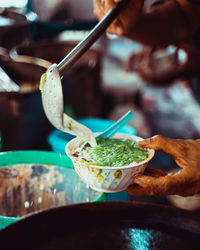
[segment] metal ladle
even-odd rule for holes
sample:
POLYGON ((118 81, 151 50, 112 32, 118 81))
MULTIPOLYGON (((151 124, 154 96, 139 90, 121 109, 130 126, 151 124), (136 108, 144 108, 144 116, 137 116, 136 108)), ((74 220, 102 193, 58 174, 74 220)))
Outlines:
POLYGON ((71 68, 76 61, 89 49, 96 40, 100 37, 119 14, 122 9, 126 4, 129 0, 123 0, 115 5, 114 7, 109 10, 106 14, 97 24, 82 41, 78 43, 72 50, 57 66, 59 70, 60 74, 61 74, 65 71, 71 68))
POLYGON ((89 143, 92 146, 97 146, 96 141, 93 132, 87 127, 76 121, 64 113, 63 96, 62 91, 62 87, 60 75, 65 71, 71 68, 71 67, 91 46, 103 33, 112 22, 118 15, 128 0, 123 0, 123 1, 114 6, 81 42, 58 64, 54 64, 50 66, 45 74, 41 77, 40 90, 41 88, 42 101, 44 110, 47 117, 54 127, 60 130, 74 135, 89 143))

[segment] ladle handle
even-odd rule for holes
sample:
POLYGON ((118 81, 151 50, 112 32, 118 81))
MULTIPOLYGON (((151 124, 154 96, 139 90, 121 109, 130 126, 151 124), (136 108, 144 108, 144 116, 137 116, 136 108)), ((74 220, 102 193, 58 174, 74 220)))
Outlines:
POLYGON ((72 50, 58 65, 59 72, 62 74, 64 71, 69 69, 92 45, 104 32, 119 14, 121 10, 128 1, 129 0, 123 0, 117 4, 111 9, 110 9, 106 14, 97 24, 82 41, 78 43, 72 50))

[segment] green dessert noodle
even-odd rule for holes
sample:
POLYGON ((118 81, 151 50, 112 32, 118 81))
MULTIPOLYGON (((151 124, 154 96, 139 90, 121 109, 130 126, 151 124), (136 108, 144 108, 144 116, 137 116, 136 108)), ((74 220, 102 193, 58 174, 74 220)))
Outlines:
POLYGON ((133 162, 137 163, 144 160, 148 157, 148 153, 149 154, 147 149, 140 148, 136 142, 130 139, 119 139, 101 138, 97 138, 97 146, 95 147, 87 147, 83 150, 82 154, 79 155, 80 159, 80 161, 85 163, 87 165, 91 165, 120 167, 123 166, 128 165, 133 162))

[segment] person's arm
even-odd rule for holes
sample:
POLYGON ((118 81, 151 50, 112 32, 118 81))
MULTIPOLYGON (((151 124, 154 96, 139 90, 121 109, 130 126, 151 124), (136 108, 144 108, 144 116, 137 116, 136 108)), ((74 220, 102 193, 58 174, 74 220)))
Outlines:
POLYGON ((126 67, 126 71, 134 71, 146 82, 150 83, 154 85, 162 85, 162 86, 170 84, 178 78, 181 79, 185 79, 192 74, 198 73, 200 68, 200 49, 188 43, 189 44, 180 44, 179 47, 173 47, 175 51, 171 54, 167 53, 167 48, 169 51, 169 47, 159 50, 160 49, 154 50, 150 47, 145 47, 139 52, 135 53, 127 60, 126 67), (160 53, 162 56, 160 57, 160 53))
POLYGON ((136 41, 152 46, 166 46, 170 44, 177 44, 181 42, 187 41, 197 30, 200 26, 200 17, 199 19, 200 11, 200 4, 191 4, 186 0, 179 0, 175 1, 167 1, 161 4, 153 6, 148 12, 143 12, 132 29, 129 33, 124 35, 136 41))
POLYGON ((174 194, 184 196, 188 196, 196 194, 200 191, 200 139, 194 140, 172 139, 159 135, 139 142, 140 146, 148 148, 152 148, 156 150, 162 151, 172 156, 176 163, 180 168, 179 172, 164 175, 164 173, 160 171, 160 173, 156 170, 147 168, 147 172, 143 175, 139 176, 134 179, 135 184, 134 184, 127 189, 128 193, 132 195, 170 195, 174 194))
MULTIPOLYGON (((155 5, 151 8, 147 10, 142 9, 143 4, 143 0, 130 0, 126 8, 124 8, 119 16, 108 29, 108 32, 114 33, 119 35, 123 35, 134 40, 150 46, 165 46, 169 44, 182 42, 186 40, 192 36, 200 26, 200 3, 191 3, 187 0, 169 0, 161 4, 155 5)), ((110 8, 121 0, 94 0, 94 7, 95 13, 100 20, 110 8)))

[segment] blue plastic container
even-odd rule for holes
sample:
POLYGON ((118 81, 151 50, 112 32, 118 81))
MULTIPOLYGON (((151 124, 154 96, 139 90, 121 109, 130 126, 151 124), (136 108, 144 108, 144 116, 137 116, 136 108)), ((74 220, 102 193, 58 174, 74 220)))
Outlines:
MULTIPOLYGON (((54 130, 49 136, 48 138, 48 142, 51 147, 52 151, 65 154, 65 147, 68 141, 69 141, 75 137, 67 133, 62 132, 58 130, 54 130)), ((94 132, 101 132, 103 131, 115 123, 115 121, 105 119, 95 118, 81 118, 76 120, 88 127, 94 132)), ((125 125, 121 130, 120 128, 119 132, 134 135, 136 135, 136 132, 134 128, 128 125, 125 125)))

